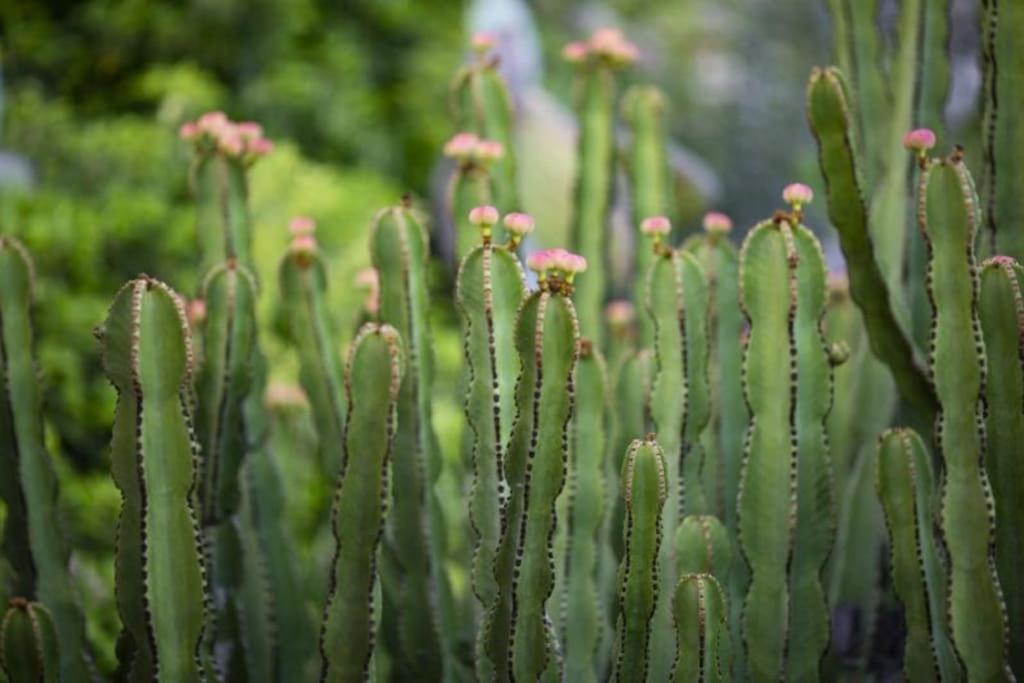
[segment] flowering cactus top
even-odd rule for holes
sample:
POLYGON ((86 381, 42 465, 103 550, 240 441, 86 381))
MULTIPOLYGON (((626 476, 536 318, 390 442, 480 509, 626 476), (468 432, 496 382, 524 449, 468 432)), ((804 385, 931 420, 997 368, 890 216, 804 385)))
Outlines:
POLYGON ((919 128, 908 131, 903 137, 903 146, 908 150, 915 152, 919 157, 924 158, 929 150, 933 148, 936 144, 936 135, 931 129, 925 128, 919 128))
POLYGON ((537 273, 542 286, 550 279, 556 282, 563 282, 570 285, 577 274, 585 271, 587 267, 587 262, 585 258, 561 248, 555 248, 532 253, 527 260, 527 265, 529 269, 537 273))
POLYGON ((270 140, 264 137, 262 126, 254 122, 232 122, 223 112, 215 111, 201 115, 196 121, 184 123, 179 130, 179 137, 193 143, 199 151, 218 153, 228 158, 235 159, 249 165, 270 152, 273 146, 270 140))
POLYGON ((507 231, 516 238, 520 239, 524 236, 532 231, 534 227, 534 218, 528 214, 513 212, 508 214, 504 218, 503 223, 507 231))
POLYGON ((637 60, 639 53, 637 47, 625 38, 621 31, 616 28, 601 28, 594 31, 586 43, 578 41, 567 44, 563 49, 562 54, 564 59, 573 64, 583 64, 592 56, 602 63, 615 67, 622 67, 630 65, 637 60))
POLYGON ((472 49, 479 54, 485 53, 494 48, 499 38, 495 32, 487 31, 479 31, 472 36, 471 41, 472 49))
POLYGON ((294 236, 289 246, 288 251, 298 265, 303 268, 308 267, 312 262, 317 250, 317 242, 315 238, 312 234, 300 234, 294 236))
POLYGON ((805 205, 810 203, 813 199, 813 190, 807 185, 800 183, 792 183, 784 188, 782 195, 783 200, 792 207, 794 211, 798 211, 805 205))
POLYGON ((443 150, 444 155, 463 163, 477 162, 486 165, 503 158, 505 150, 503 144, 498 141, 483 139, 470 132, 461 132, 456 134, 445 143, 443 150))
POLYGON ((732 222, 728 215, 720 212, 707 212, 703 219, 703 227, 706 232, 713 234, 724 234, 730 232, 732 228, 732 222))
POLYGON ((667 235, 671 230, 671 222, 666 216, 652 216, 644 219, 640 225, 640 230, 642 234, 650 236, 661 237, 667 235))
POLYGON ((313 218, 306 216, 295 216, 289 223, 289 231, 295 237, 303 235, 311 235, 315 232, 316 224, 313 218))
POLYGON ((483 228, 489 228, 495 225, 499 219, 499 212, 495 207, 487 205, 474 207, 470 211, 468 217, 470 222, 474 225, 483 228))

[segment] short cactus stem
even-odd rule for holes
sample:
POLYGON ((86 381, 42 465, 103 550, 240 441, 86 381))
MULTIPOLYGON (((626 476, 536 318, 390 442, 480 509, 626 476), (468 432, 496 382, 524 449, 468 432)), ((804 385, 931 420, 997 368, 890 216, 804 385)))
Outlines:
POLYGON ((60 675, 60 645, 57 631, 51 615, 42 604, 16 597, 9 599, 9 605, 0 625, 0 672, 9 683, 57 683, 64 680, 60 675))

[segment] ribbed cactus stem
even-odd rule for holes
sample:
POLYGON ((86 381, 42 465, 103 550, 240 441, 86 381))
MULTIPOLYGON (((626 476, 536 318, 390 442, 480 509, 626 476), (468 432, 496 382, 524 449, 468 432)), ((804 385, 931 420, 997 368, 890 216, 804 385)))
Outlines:
POLYGON ((63 647, 60 664, 60 678, 66 681, 86 681, 89 675, 84 653, 86 647, 84 621, 78 606, 68 571, 69 549, 61 529, 57 507, 58 481, 44 439, 41 388, 38 381, 31 317, 34 281, 32 262, 26 249, 12 238, 0 235, 0 492, 6 511, 3 532, 3 555, 12 570, 5 578, 4 594, 30 596, 46 606, 54 620, 63 647))
POLYGON ((345 384, 349 414, 341 446, 345 453, 336 491, 332 519, 335 549, 320 641, 322 659, 321 681, 338 682, 375 680, 374 653, 377 625, 380 620, 381 602, 378 572, 378 548, 390 499, 389 482, 390 459, 397 417, 397 401, 402 379, 401 341, 397 332, 392 326, 367 323, 358 333, 349 352, 345 384))
POLYGON ((903 671, 908 681, 952 681, 958 679, 958 671, 945 620, 946 572, 941 559, 941 551, 933 522, 933 493, 935 489, 930 460, 921 438, 913 430, 898 428, 885 431, 879 438, 875 471, 875 486, 884 511, 890 540, 890 562, 895 590, 903 605, 907 631, 903 657, 903 671))
POLYGON ((701 573, 710 574, 724 581, 731 575, 734 552, 729 532, 719 519, 710 515, 690 515, 683 518, 678 527, 674 539, 678 560, 677 567, 680 575, 701 573))
POLYGON ((995 537, 995 558, 1009 621, 1010 664, 1017 678, 1024 678, 1024 580, 1020 575, 1024 564, 1024 539, 1021 534, 1024 524, 1024 460, 1020 457, 1024 440, 1024 294, 1024 267, 1008 257, 996 256, 983 263, 980 270, 979 317, 988 361, 988 374, 985 385, 987 451, 985 461, 995 503, 996 524, 995 537))
POLYGON ((689 573, 682 576, 674 592, 672 606, 676 635, 676 653, 671 679, 675 683, 719 683, 730 680, 728 654, 729 637, 727 600, 719 581, 710 573, 689 573))
MULTIPOLYGON (((626 453, 621 478, 626 514, 623 530, 625 550, 619 573, 619 603, 614 660, 613 680, 620 682, 635 681, 641 683, 650 680, 653 631, 657 627, 653 620, 657 604, 662 601, 668 602, 670 597, 659 590, 663 583, 659 574, 664 569, 660 549, 663 542, 663 510, 669 499, 669 472, 663 451, 651 434, 642 440, 634 440, 626 453)), ((666 653, 655 653, 660 658, 666 653)))
POLYGON ((201 681, 208 675, 198 659, 206 614, 203 561, 194 506, 198 453, 193 439, 188 394, 194 360, 181 297, 161 282, 142 276, 126 284, 118 293, 99 333, 103 346, 103 361, 106 374, 118 393, 111 448, 113 480, 123 495, 115 562, 118 609, 127 635, 122 664, 133 680, 201 681))
POLYGON ((751 325, 744 366, 745 395, 751 414, 739 496, 739 541, 751 570, 751 580, 744 607, 743 623, 749 669, 753 680, 817 680, 820 661, 828 642, 829 617, 820 575, 831 548, 835 527, 834 495, 824 426, 831 402, 831 369, 820 325, 825 303, 825 266, 819 243, 807 227, 791 223, 793 216, 779 213, 773 220, 760 223, 748 233, 740 256, 741 302, 751 325))
POLYGON ((60 655, 59 637, 51 615, 42 604, 13 597, 0 625, 0 672, 8 683, 57 683, 62 680, 59 667, 60 655))
POLYGON ((928 249, 928 286, 933 307, 930 368, 940 406, 936 432, 937 445, 945 465, 941 489, 940 516, 950 564, 948 608, 954 644, 970 681, 1008 680, 1006 615, 993 557, 995 522, 991 486, 982 464, 985 444, 982 398, 986 372, 984 349, 977 309, 978 283, 974 253, 975 238, 979 228, 980 208, 972 179, 958 149, 948 158, 926 162, 920 179, 918 218, 928 249))

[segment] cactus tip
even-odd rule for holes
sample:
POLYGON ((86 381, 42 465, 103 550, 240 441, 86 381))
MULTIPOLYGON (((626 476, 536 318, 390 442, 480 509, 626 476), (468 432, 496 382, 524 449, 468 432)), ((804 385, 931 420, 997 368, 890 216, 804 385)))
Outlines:
POLYGON ((732 230, 732 222, 728 215, 720 212, 707 212, 703 219, 703 229, 710 234, 725 234, 732 230))
POLYGON ((306 268, 313 262, 313 258, 317 250, 317 243, 315 237, 309 234, 302 234, 294 236, 288 248, 289 252, 297 264, 302 268, 306 268))
POLYGON ((499 221, 499 212, 494 206, 486 205, 475 207, 471 209, 468 216, 470 223, 487 231, 499 221))
POLYGON ((473 155, 479 140, 476 134, 469 132, 460 132, 451 137, 445 144, 443 148, 443 152, 445 156, 459 160, 465 160, 469 158, 473 155))
POLYGON ((915 153, 921 159, 926 158, 928 151, 935 147, 936 143, 936 134, 931 129, 925 128, 918 128, 909 131, 904 135, 902 141, 904 148, 915 153))
POLYGON ((472 50, 478 54, 483 54, 494 48, 498 41, 498 37, 497 33, 490 31, 479 31, 474 34, 471 39, 472 50))
POLYGON ((516 243, 534 229, 535 222, 533 217, 529 214, 518 212, 513 212, 506 215, 503 220, 503 224, 516 243))
POLYGON ((504 146, 501 142, 493 140, 480 139, 475 146, 473 152, 473 156, 479 161, 485 164, 499 160, 504 157, 505 150, 504 146))
POLYGON ((803 206, 812 202, 814 194, 812 189, 809 186, 802 183, 791 183, 784 188, 782 195, 783 201, 790 205, 794 211, 799 211, 803 206))
POLYGON ((666 216, 652 216, 643 219, 640 225, 640 230, 642 234, 658 238, 667 235, 671 229, 671 222, 666 216))
POLYGON ((289 224, 289 232, 295 237, 307 235, 311 235, 315 232, 316 226, 316 222, 312 217, 306 216, 297 216, 292 218, 289 224))
POLYGON ((609 27, 594 30, 589 40, 589 50, 613 66, 627 66, 636 61, 639 55, 637 47, 625 38, 620 29, 609 27))

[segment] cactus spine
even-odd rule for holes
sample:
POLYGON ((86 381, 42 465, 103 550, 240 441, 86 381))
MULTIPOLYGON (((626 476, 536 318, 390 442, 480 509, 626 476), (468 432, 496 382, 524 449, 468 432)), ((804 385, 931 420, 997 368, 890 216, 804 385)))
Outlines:
POLYGON ((392 464, 395 490, 403 493, 394 499, 394 511, 388 520, 402 573, 399 603, 400 670, 416 676, 436 680, 453 673, 455 642, 454 607, 444 567, 445 526, 434 488, 442 463, 432 424, 431 396, 433 359, 428 320, 427 260, 429 251, 427 232, 414 212, 404 205, 384 210, 375 219, 370 246, 373 265, 380 274, 380 319, 396 328, 403 341, 407 366, 398 403, 398 420, 392 464), (430 609, 422 609, 425 595, 430 609))
POLYGON ((920 178, 918 220, 928 248, 928 286, 933 308, 931 356, 931 371, 940 407, 935 436, 945 465, 941 498, 941 522, 950 561, 948 608, 954 644, 970 681, 1011 679, 1006 662, 1006 614, 993 562, 994 508, 990 485, 982 464, 985 436, 981 401, 986 368, 977 308, 978 283, 974 255, 974 245, 980 219, 978 201, 972 180, 958 149, 947 159, 926 161, 920 178))
POLYGON ((877 493, 884 510, 890 539, 891 565, 895 589, 903 605, 907 629, 903 670, 909 681, 951 681, 957 679, 957 666, 945 624, 946 573, 941 560, 939 544, 934 534, 932 491, 934 487, 930 461, 923 443, 916 433, 908 429, 892 429, 884 432, 879 439, 875 472, 877 493))
POLYGON ((1024 299, 1021 288, 1024 277, 1024 268, 1010 258, 996 256, 981 265, 978 310, 989 370, 985 383, 986 423, 986 449, 985 462, 995 504, 996 523, 995 536, 995 559, 1009 620, 1010 666, 1018 677, 1024 677, 1024 589, 1020 571, 1024 564, 1024 543, 1020 534, 1024 526, 1024 463, 1021 459, 1021 445, 1024 441, 1024 299))
POLYGON ((115 563, 118 607, 127 635, 122 664, 130 680, 202 681, 208 676, 199 662, 205 615, 203 558, 193 503, 198 454, 193 439, 187 395, 193 364, 191 344, 180 297, 164 284, 143 275, 124 286, 117 295, 100 333, 105 371, 118 394, 111 448, 113 479, 123 495, 115 563))
POLYGON ((676 631, 677 645, 671 680, 675 683, 720 683, 729 679, 728 648, 729 639, 727 602, 721 585, 713 575, 704 573, 690 573, 682 576, 674 592, 672 608, 676 631))
POLYGON ((57 478, 44 442, 41 390, 37 382, 31 315, 34 278, 30 257, 22 244, 3 235, 0 239, 0 396, 0 461, 3 467, 0 485, 6 516, 3 532, 3 550, 14 571, 7 588, 11 595, 32 596, 52 613, 63 648, 59 672, 63 681, 86 681, 89 674, 84 652, 86 647, 83 618, 78 608, 68 572, 69 551, 57 518, 57 478))
POLYGON ((652 435, 632 442, 625 456, 621 477, 626 516, 623 529, 625 550, 619 573, 619 603, 613 677, 614 681, 648 681, 651 667, 652 634, 656 626, 653 621, 657 604, 668 599, 663 594, 659 601, 661 581, 660 573, 665 568, 661 557, 663 509, 669 500, 669 472, 663 451, 652 435))
POLYGON ((792 222, 800 213, 797 205, 794 216, 783 214, 754 226, 740 251, 741 301, 751 326, 744 367, 745 394, 751 413, 739 498, 739 539, 752 573, 744 610, 744 631, 752 680, 817 680, 819 663, 828 641, 829 619, 820 574, 832 545, 835 524, 831 472, 824 427, 831 401, 831 371, 820 326, 825 300, 825 268, 820 246, 809 229, 792 222), (786 362, 780 362, 778 351, 784 349, 786 362))
POLYGON ((367 323, 358 333, 349 352, 345 388, 349 406, 342 448, 345 452, 337 486, 332 517, 335 552, 319 645, 323 660, 321 681, 352 681, 375 680, 373 656, 377 623, 380 619, 380 588, 377 573, 378 548, 389 500, 388 476, 390 455, 395 431, 396 407, 402 376, 400 338, 392 326, 367 323))
POLYGON ((8 683, 56 683, 61 680, 59 666, 60 657, 59 637, 51 616, 43 605, 18 598, 13 598, 0 626, 0 673, 5 674, 8 683))

